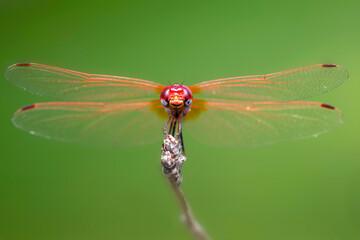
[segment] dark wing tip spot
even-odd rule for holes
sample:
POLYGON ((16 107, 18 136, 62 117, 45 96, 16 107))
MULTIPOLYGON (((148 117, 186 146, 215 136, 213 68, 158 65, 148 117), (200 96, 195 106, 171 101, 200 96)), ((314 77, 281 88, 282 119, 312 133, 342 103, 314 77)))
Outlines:
POLYGON ((322 103, 321 106, 322 107, 330 109, 335 109, 335 107, 327 104, 322 103))
POLYGON ((21 67, 27 66, 31 66, 31 63, 19 63, 15 65, 21 67))
POLYGON ((23 111, 31 109, 37 107, 35 106, 37 105, 34 104, 26 106, 21 109, 23 111))
POLYGON ((324 64, 321 66, 326 67, 337 67, 337 65, 335 64, 324 64))

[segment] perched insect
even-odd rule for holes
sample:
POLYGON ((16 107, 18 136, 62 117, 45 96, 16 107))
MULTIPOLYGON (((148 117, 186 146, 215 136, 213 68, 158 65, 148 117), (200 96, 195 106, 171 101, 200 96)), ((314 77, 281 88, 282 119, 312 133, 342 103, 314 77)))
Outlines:
POLYGON ((19 109, 13 117, 13 122, 17 127, 36 135, 54 139, 125 145, 132 144, 143 144, 160 140, 159 128, 168 119, 162 131, 166 134, 171 134, 183 140, 182 135, 183 119, 186 126, 184 130, 198 140, 213 145, 259 146, 276 142, 316 136, 342 124, 343 120, 342 114, 337 108, 323 103, 298 101, 305 98, 321 94, 334 88, 346 81, 348 74, 344 68, 334 64, 319 64, 271 74, 226 78, 202 82, 189 87, 179 84, 166 86, 150 81, 125 77, 90 74, 34 63, 21 63, 10 66, 5 75, 8 80, 19 87, 38 95, 66 101, 58 102, 36 103, 19 109))

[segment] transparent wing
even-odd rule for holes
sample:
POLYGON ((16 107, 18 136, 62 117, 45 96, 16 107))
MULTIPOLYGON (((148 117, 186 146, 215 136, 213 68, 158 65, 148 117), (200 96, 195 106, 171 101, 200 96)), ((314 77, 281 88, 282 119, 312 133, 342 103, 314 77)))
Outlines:
POLYGON ((19 87, 39 95, 67 101, 112 101, 126 99, 132 99, 142 97, 158 97, 164 85, 145 80, 116 76, 111 76, 95 74, 90 74, 34 63, 13 64, 8 68, 5 75, 6 79, 19 87))
POLYGON ((342 114, 338 109, 328 105, 316 102, 244 102, 232 100, 221 100, 209 99, 206 101, 195 99, 191 110, 185 118, 183 129, 185 134, 185 139, 187 134, 200 141, 206 144, 215 145, 229 145, 249 147, 259 146, 284 141, 313 137, 317 136, 339 126, 343 123, 343 118, 342 114))
POLYGON ((295 101, 324 93, 331 90, 346 81, 348 77, 348 72, 343 68, 334 64, 319 64, 271 74, 237 77, 220 79, 203 82, 190 87, 197 97, 224 98, 235 99, 249 101, 295 101))
POLYGON ((109 145, 139 145, 159 141, 163 138, 162 129, 166 121, 160 118, 161 113, 166 117, 166 113, 158 100, 150 100, 146 101, 142 100, 129 100, 127 101, 107 103, 97 102, 59 102, 37 103, 18 110, 14 115, 13 122, 17 127, 26 131, 32 134, 52 139, 71 141, 78 141, 90 143, 99 143, 109 145))

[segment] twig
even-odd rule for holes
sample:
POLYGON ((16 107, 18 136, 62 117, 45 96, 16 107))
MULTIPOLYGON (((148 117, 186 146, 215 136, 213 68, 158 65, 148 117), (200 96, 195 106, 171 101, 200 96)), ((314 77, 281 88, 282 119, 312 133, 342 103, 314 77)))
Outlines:
POLYGON ((186 160, 186 158, 181 152, 181 145, 179 140, 176 140, 173 136, 169 135, 164 139, 162 150, 161 163, 163 167, 163 171, 169 182, 171 187, 175 194, 178 200, 183 213, 182 217, 186 225, 193 234, 196 239, 201 240, 208 240, 210 239, 195 218, 187 201, 180 187, 180 184, 182 181, 181 167, 186 160))

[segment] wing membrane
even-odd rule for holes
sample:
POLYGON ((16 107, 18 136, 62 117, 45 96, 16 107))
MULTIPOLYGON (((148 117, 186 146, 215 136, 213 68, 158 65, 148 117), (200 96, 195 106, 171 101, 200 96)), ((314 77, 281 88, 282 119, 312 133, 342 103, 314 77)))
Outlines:
POLYGON ((131 78, 125 77, 83 73, 65 69, 50 66, 34 63, 25 63, 21 64, 15 64, 9 67, 5 75, 8 80, 17 86, 39 95, 67 101, 113 101, 125 99, 133 99, 143 97, 158 97, 163 86, 157 83, 145 80, 131 78))
POLYGON ((163 138, 162 129, 164 122, 156 113, 154 109, 160 111, 158 100, 141 101, 137 100, 129 100, 127 101, 107 103, 97 102, 60 102, 38 103, 19 109, 15 114, 13 118, 13 122, 17 127, 33 134, 53 139, 71 141, 78 141, 92 143, 100 143, 108 145, 139 145, 159 141, 163 138))
POLYGON ((338 109, 328 105, 316 102, 245 102, 230 100, 220 100, 208 99, 205 101, 194 101, 194 109, 196 117, 196 121, 192 120, 191 112, 186 116, 184 126, 184 131, 198 140, 206 144, 215 145, 229 145, 249 147, 254 147, 284 141, 313 137, 317 136, 339 126, 343 123, 343 118, 342 114, 338 109))
POLYGON ((276 73, 261 75, 227 78, 208 81, 197 84, 191 87, 192 91, 199 97, 221 98, 236 99, 247 101, 295 101, 321 94, 331 90, 346 81, 348 77, 347 71, 343 68, 334 64, 319 64, 276 73))

